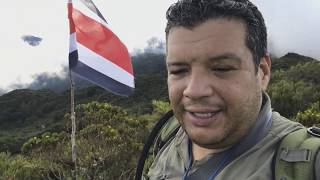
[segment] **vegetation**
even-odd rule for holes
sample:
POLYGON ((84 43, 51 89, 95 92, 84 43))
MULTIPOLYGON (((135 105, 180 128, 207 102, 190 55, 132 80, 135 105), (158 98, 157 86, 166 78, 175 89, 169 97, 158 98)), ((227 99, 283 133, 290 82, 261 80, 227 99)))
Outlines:
MULTIPOLYGON (((166 112, 171 108, 168 102, 166 79, 166 73, 163 53, 141 53, 134 57, 134 69, 136 69, 136 90, 133 95, 127 98, 113 95, 100 88, 93 86, 78 89, 76 93, 76 101, 77 131, 76 135, 77 155, 77 179, 133 179, 136 163, 144 142, 155 122, 166 112)), ((70 134, 71 130, 70 116, 68 112, 70 107, 68 90, 59 93, 47 89, 39 90, 33 90, 23 89, 10 92, 0 97, 0 179, 71 179, 71 173, 74 168, 71 158, 70 134)), ((273 60, 272 80, 268 90, 274 110, 279 111, 282 115, 286 116, 307 126, 320 125, 320 63, 310 58, 291 53, 281 58, 273 60)))
POLYGON ((311 59, 306 57, 291 53, 279 59, 275 60, 275 68, 272 73, 271 82, 268 89, 268 92, 272 100, 272 107, 283 115, 287 117, 291 118, 295 117, 298 112, 306 110, 312 104, 320 101, 320 62, 311 59), (284 60, 284 66, 280 63, 283 58, 284 60), (290 57, 292 60, 292 64, 290 64, 290 57), (298 61, 300 58, 300 62, 298 61))

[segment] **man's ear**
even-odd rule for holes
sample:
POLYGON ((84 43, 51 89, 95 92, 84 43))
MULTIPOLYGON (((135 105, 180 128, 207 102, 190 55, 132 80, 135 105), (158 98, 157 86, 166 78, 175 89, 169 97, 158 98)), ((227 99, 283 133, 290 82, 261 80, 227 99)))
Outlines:
POLYGON ((260 61, 258 73, 259 73, 259 77, 261 81, 261 87, 263 91, 266 91, 271 75, 271 61, 270 54, 267 53, 264 57, 262 57, 260 61))

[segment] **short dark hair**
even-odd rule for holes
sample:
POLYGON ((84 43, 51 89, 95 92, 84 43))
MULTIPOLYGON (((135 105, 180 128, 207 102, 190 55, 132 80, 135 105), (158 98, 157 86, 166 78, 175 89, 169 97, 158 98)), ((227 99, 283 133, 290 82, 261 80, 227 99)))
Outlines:
POLYGON ((167 11, 166 15, 167 19, 167 25, 165 30, 166 34, 166 39, 168 39, 168 35, 171 28, 179 26, 193 29, 192 28, 210 19, 216 19, 221 18, 234 19, 242 21, 246 26, 246 46, 248 47, 252 54, 256 70, 257 72, 261 57, 265 56, 267 52, 267 33, 265 23, 263 17, 261 13, 256 6, 247 0, 179 0, 175 4, 171 5, 167 11))

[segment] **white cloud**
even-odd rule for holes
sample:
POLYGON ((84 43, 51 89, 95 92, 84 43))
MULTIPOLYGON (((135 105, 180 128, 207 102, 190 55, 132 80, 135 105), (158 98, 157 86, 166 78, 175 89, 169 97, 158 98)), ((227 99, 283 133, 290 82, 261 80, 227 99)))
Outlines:
POLYGON ((308 0, 304 1, 298 0, 254 0, 254 2, 262 12, 264 16, 268 30, 269 40, 272 44, 272 50, 276 51, 275 53, 280 56, 288 52, 294 52, 309 56, 315 58, 320 59, 320 37, 319 33, 320 27, 320 0, 308 0))

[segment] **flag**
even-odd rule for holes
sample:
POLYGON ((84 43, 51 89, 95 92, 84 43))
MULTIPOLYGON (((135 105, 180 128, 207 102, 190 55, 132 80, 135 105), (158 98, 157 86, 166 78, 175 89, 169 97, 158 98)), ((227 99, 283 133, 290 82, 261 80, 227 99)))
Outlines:
POLYGON ((109 28, 107 22, 100 12, 91 0, 68 0, 68 14, 70 29, 69 65, 72 72, 85 79, 99 86, 116 94, 127 96, 133 92, 134 86, 134 79, 132 66, 130 56, 126 47, 114 33, 109 28))

